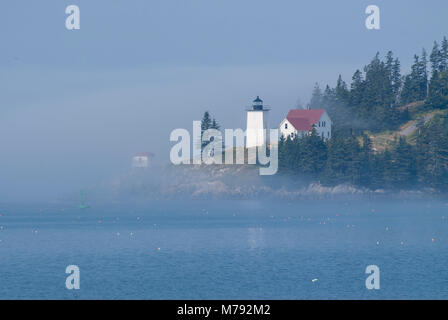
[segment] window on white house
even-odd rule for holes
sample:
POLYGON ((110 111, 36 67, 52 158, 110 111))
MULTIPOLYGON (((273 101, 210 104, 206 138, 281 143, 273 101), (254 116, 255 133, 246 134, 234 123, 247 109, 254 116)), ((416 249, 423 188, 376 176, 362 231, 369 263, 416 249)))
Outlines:
POLYGON ((329 130, 328 132, 327 130, 327 136, 329 139, 330 134, 329 130))
POLYGON ((288 129, 288 125, 289 124, 285 123, 285 129, 288 129))
POLYGON ((321 126, 321 122, 319 120, 318 124, 319 128, 321 126))

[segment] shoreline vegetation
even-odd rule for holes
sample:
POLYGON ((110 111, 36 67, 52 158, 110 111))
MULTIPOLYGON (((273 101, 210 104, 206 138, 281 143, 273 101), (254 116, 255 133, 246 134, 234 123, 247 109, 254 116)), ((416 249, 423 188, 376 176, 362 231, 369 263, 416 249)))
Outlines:
POLYGON ((309 107, 324 107, 333 121, 334 130, 330 141, 323 141, 313 131, 309 136, 281 139, 279 145, 279 172, 308 178, 310 182, 318 183, 328 187, 346 184, 357 188, 411 191, 416 190, 432 190, 443 193, 448 192, 448 41, 445 36, 440 46, 436 41, 429 57, 430 69, 426 50, 422 50, 421 56, 414 55, 414 61, 409 74, 401 76, 399 61, 390 50, 382 61, 378 52, 371 62, 363 68, 363 72, 356 70, 349 88, 339 75, 336 86, 332 89, 327 85, 323 93, 316 83, 309 107))
MULTIPOLYGON (((379 53, 361 70, 355 70, 349 87, 339 75, 334 89, 327 85, 323 91, 316 83, 309 105, 310 108, 325 108, 333 123, 332 139, 324 141, 313 131, 303 137, 285 138, 281 137, 278 146, 278 172, 272 176, 259 176, 257 165, 185 165, 133 170, 105 186, 112 196, 120 197, 165 198, 180 198, 184 197, 199 198, 245 199, 252 198, 284 198, 297 199, 309 197, 328 197, 350 195, 387 196, 416 198, 420 197, 446 197, 448 190, 448 41, 445 36, 440 45, 435 41, 429 57, 424 48, 420 56, 416 55, 410 73, 402 75, 399 61, 390 50, 382 60, 379 53)), ((206 111, 201 122, 201 137, 205 130, 212 128, 219 130, 221 125, 206 111)))

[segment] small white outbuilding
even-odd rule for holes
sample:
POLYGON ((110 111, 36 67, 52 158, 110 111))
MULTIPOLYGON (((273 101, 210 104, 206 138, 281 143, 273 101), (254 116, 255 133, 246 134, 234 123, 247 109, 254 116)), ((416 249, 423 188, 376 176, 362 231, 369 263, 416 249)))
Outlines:
POLYGON ((137 168, 146 168, 149 166, 150 162, 150 158, 153 157, 153 154, 148 152, 141 152, 135 154, 132 159, 132 167, 137 168))

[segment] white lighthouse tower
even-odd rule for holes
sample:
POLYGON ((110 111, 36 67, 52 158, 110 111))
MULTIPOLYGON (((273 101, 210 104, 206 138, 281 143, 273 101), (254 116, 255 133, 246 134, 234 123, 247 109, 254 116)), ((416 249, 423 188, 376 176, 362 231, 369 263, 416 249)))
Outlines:
POLYGON ((263 107, 263 101, 258 97, 254 100, 251 108, 247 112, 246 144, 246 148, 256 147, 269 144, 267 137, 269 137, 269 134, 267 134, 268 126, 268 111, 270 110, 263 107))

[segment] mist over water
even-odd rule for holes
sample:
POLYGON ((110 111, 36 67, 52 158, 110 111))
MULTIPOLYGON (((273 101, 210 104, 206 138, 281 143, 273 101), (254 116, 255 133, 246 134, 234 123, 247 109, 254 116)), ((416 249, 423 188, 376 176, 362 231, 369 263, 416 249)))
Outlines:
POLYGON ((308 103, 315 82, 333 87, 339 74, 349 84, 352 74, 380 51, 382 56, 390 49, 401 59, 403 74, 408 73, 413 53, 431 47, 433 39, 441 39, 448 27, 446 0, 434 0, 430 6, 423 2, 376 0, 382 11, 382 29, 369 34, 364 25, 366 3, 354 0, 344 3, 328 1, 220 1, 81 1, 81 29, 73 32, 65 29, 65 5, 57 1, 9 1, 0 12, 0 147, 0 299, 447 299, 448 206, 444 195, 432 196, 413 190, 405 193, 373 192, 344 185, 325 187, 293 175, 259 176, 258 166, 173 166, 170 162, 170 132, 180 127, 192 132, 192 123, 209 110, 223 129, 246 129, 246 107, 259 95, 270 109, 269 126, 276 129, 291 108, 308 103), (374 264, 381 268, 381 290, 365 289, 365 267, 374 264), (81 290, 66 290, 66 266, 73 264, 81 268, 81 290), (149 168, 132 168, 132 156, 138 152, 153 152, 149 168))

